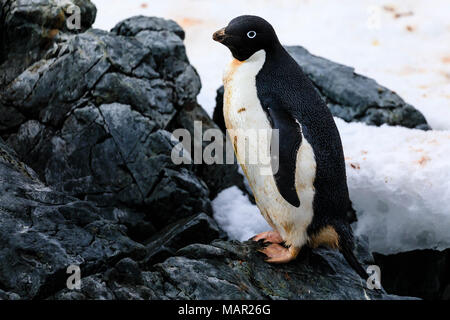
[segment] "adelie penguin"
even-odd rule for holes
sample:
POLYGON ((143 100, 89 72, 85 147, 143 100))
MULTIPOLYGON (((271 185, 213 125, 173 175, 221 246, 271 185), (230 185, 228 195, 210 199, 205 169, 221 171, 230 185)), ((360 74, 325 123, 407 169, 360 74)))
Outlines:
MULTIPOLYGON (((272 26, 265 20, 256 16, 245 15, 235 18, 224 28, 213 33, 213 39, 228 47, 232 54, 233 58, 224 74, 224 118, 227 129, 234 146, 237 158, 247 177, 258 207, 266 220, 273 229, 257 235, 252 239, 256 241, 262 240, 267 244, 261 251, 267 256, 266 261, 273 263, 286 263, 296 258, 303 246, 307 245, 313 248, 323 245, 340 250, 353 269, 365 280, 368 276, 353 254, 354 243, 352 230, 347 220, 347 211, 352 210, 348 191, 344 158, 341 140, 332 115, 301 68, 282 46, 272 26), (278 130, 279 141, 278 170, 273 170, 273 174, 262 174, 258 165, 247 165, 242 160, 244 156, 235 143, 241 138, 237 129, 253 129, 278 130)), ((273 143, 272 139, 267 139, 268 143, 273 143)))

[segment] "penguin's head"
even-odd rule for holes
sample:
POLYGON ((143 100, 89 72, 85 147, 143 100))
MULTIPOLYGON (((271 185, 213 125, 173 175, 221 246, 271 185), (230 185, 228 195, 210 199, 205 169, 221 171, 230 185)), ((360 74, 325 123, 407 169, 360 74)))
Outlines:
POLYGON ((234 57, 238 60, 243 61, 249 58, 256 52, 262 49, 268 50, 279 44, 279 42, 272 25, 262 18, 257 16, 244 15, 235 18, 229 22, 228 26, 217 31, 213 35, 213 40, 217 41, 228 47, 234 57))

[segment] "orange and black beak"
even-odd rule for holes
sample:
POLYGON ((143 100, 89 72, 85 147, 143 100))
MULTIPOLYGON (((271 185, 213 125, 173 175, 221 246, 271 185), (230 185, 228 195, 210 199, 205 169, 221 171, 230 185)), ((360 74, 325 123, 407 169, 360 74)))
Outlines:
POLYGON ((228 35, 226 35, 225 30, 225 28, 223 28, 217 31, 213 34, 213 40, 214 40, 220 43, 224 43, 223 42, 227 37, 228 39, 228 35))

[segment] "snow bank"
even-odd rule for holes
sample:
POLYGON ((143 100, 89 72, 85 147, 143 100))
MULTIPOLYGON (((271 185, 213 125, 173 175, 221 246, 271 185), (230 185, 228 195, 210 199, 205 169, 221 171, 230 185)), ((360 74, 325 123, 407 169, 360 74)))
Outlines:
POLYGON ((245 241, 257 234, 271 229, 260 213, 259 209, 249 201, 248 197, 238 188, 234 186, 223 190, 213 201, 214 218, 223 230, 228 234, 229 238, 234 240, 245 241))
POLYGON ((450 131, 424 131, 395 127, 383 126, 379 128, 358 123, 346 123, 339 119, 335 119, 342 137, 347 167, 348 184, 351 198, 357 211, 359 220, 355 228, 356 233, 368 235, 372 249, 384 253, 391 253, 416 249, 433 248, 442 249, 450 247, 450 131))
MULTIPOLYGON (((424 131, 385 126, 379 128, 358 123, 347 123, 335 117, 343 142, 347 167, 348 181, 351 199, 357 212, 359 221, 355 226, 355 233, 368 235, 372 250, 383 253, 392 253, 417 249, 433 248, 442 249, 450 247, 450 131, 424 131)), ((238 188, 235 187, 222 191, 213 203, 214 217, 232 239, 245 240, 258 233, 270 229, 255 206, 251 204, 238 188)))

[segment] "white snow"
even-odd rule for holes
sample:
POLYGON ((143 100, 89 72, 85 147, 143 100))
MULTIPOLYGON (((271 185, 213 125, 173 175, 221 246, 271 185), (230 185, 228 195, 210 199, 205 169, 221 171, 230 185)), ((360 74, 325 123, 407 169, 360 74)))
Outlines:
POLYGON ((234 186, 224 190, 215 198, 213 202, 214 218, 225 232, 228 234, 229 238, 234 240, 245 241, 257 234, 271 229, 260 213, 259 209, 249 201, 248 197, 237 187, 234 186))
MULTIPOLYGON (((185 29, 187 53, 191 62, 199 72, 203 87, 199 97, 200 104, 211 114, 215 105, 215 90, 221 85, 222 71, 230 58, 229 50, 211 40, 212 33, 227 24, 230 19, 241 14, 256 14, 264 17, 274 25, 283 44, 302 45, 312 53, 356 68, 357 72, 373 78, 383 85, 393 90, 423 113, 432 127, 441 130, 426 132, 396 127, 372 127, 361 124, 348 124, 336 118, 344 145, 350 194, 359 218, 355 233, 368 235, 373 250, 388 253, 420 248, 450 248, 450 0, 423 1, 419 0, 388 1, 374 0, 316 0, 282 0, 278 1, 258 0, 241 1, 237 0, 173 0, 157 1, 135 0, 92 0, 99 10, 94 27, 109 30, 119 21, 135 15, 159 16, 175 20, 185 29)), ((235 186, 221 192, 213 203, 216 219, 232 239, 245 240, 269 228, 257 209, 235 186)))
POLYGON ((450 131, 425 131, 385 126, 379 128, 359 123, 346 123, 342 120, 335 118, 342 138, 346 160, 348 181, 351 200, 358 213, 358 222, 355 229, 356 234, 363 234, 369 237, 371 249, 379 252, 388 253, 429 248, 443 249, 450 247, 450 131))

